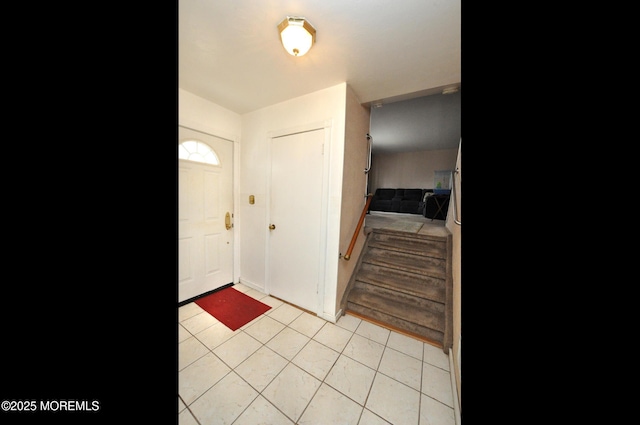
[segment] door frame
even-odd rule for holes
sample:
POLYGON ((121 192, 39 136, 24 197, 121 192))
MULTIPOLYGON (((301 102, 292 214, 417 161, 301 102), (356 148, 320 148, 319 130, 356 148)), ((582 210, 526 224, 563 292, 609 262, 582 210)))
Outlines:
POLYGON ((318 130, 324 130, 324 139, 321 196, 321 223, 320 246, 320 256, 318 260, 319 272, 316 299, 316 311, 313 312, 319 317, 323 317, 327 258, 328 220, 328 204, 331 143, 331 135, 332 121, 328 120, 267 132, 267 174, 266 207, 265 244, 265 288, 267 293, 271 294, 270 269, 271 258, 270 245, 270 236, 268 226, 271 221, 271 192, 272 174, 271 170, 272 164, 272 143, 276 138, 318 130))
MULTIPOLYGON (((205 129, 202 125, 191 122, 187 122, 183 120, 183 122, 179 122, 177 126, 190 130, 206 134, 210 136, 228 141, 232 143, 232 196, 233 202, 232 209, 233 219, 232 217, 233 229, 233 271, 232 275, 234 284, 239 283, 240 269, 240 235, 239 237, 240 217, 238 217, 240 169, 240 145, 237 137, 225 133, 225 132, 214 129, 205 129)), ((177 144, 176 147, 176 168, 178 165, 178 161, 177 144)), ((178 136, 178 130, 176 127, 176 139, 178 136)))

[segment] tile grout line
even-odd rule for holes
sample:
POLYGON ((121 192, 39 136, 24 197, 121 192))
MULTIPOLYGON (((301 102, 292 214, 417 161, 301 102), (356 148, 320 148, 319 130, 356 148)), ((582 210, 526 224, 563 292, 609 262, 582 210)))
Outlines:
MULTIPOLYGON (((272 351, 277 355, 285 359, 287 363, 280 371, 265 387, 262 391, 259 391, 249 383, 244 381, 255 390, 270 404, 287 418, 292 420, 296 424, 297 424, 309 407, 313 399, 317 394, 323 384, 325 384, 341 395, 359 405, 359 403, 338 390, 325 381, 330 371, 335 365, 340 357, 343 353, 344 349, 348 344, 348 341, 339 353, 337 351, 318 341, 313 339, 327 324, 332 322, 327 321, 310 337, 303 333, 289 326, 296 320, 301 316, 301 314, 287 324, 282 323, 276 319, 271 318, 286 326, 271 338, 268 340, 270 341, 287 328, 289 328, 293 331, 305 336, 310 339, 297 351, 297 353, 289 360, 265 345, 269 342, 263 344, 263 346, 272 351), (262 393, 283 371, 289 364, 291 364, 302 372, 311 376, 321 383, 310 398, 308 403, 307 403, 297 419, 292 419, 280 409, 272 403, 269 399, 262 395, 262 393), (322 380, 319 379, 293 362, 293 361, 312 340, 333 351, 336 351, 338 355, 322 380)), ((335 325, 351 333, 349 340, 355 335, 355 331, 350 331, 337 325, 335 325)), ((234 421, 234 422, 245 412, 243 411, 234 421)), ((362 406, 363 410, 360 413, 360 417, 364 410, 364 406, 362 406)), ((239 364, 244 363, 249 357, 239 364)), ((238 375, 243 380, 242 376, 238 375)), ((255 399, 251 402, 255 401, 255 399)))
MULTIPOLYGON (((259 390, 252 385, 236 372, 239 377, 253 389, 258 392, 258 396, 254 399, 251 402, 234 420, 232 424, 236 422, 255 400, 259 397, 263 398, 272 406, 295 424, 297 424, 299 420, 294 420, 290 417, 265 396, 263 395, 263 391, 270 386, 276 378, 283 372, 285 368, 291 364, 303 372, 308 374, 315 379, 318 379, 294 363, 293 360, 309 343, 313 338, 325 325, 324 325, 310 337, 297 330, 290 327, 289 325, 299 318, 304 312, 286 324, 265 314, 264 312, 263 315, 285 326, 279 331, 270 338, 267 342, 263 343, 255 338, 262 346, 240 363, 236 368, 246 361, 254 354, 263 347, 273 352, 282 358, 287 362, 283 368, 268 382, 262 390, 259 390), (287 328, 288 328, 295 332, 299 333, 304 336, 310 338, 290 360, 283 356, 279 353, 267 346, 267 343, 274 339, 278 335, 283 332, 287 328)), ((300 415, 301 418, 320 388, 321 384, 314 393, 300 415)), ((247 334, 253 338, 248 332, 247 334)), ((231 370, 235 372, 235 368, 231 370)), ((239 330, 243 331, 245 330, 241 329, 239 330)))
POLYGON ((422 359, 420 367, 420 383, 418 393, 418 416, 417 425, 419 425, 420 424, 422 408, 422 385, 424 378, 424 353, 425 347, 423 342, 422 351, 422 359))
MULTIPOLYGON (((337 351, 314 339, 313 339, 327 324, 332 322, 327 321, 310 337, 296 329, 290 327, 291 324, 305 313, 303 310, 303 313, 292 320, 287 324, 284 323, 272 318, 270 319, 277 321, 286 327, 278 332, 265 343, 262 344, 262 345, 287 361, 287 363, 269 383, 265 386, 263 390, 259 391, 255 388, 241 376, 239 375, 249 386, 258 392, 258 396, 262 396, 267 402, 286 417, 294 422, 294 424, 297 424, 311 404, 311 402, 322 386, 322 384, 325 384, 334 390, 358 404, 357 402, 334 388, 329 384, 325 382, 326 377, 328 376, 329 372, 335 365, 341 354, 344 349, 340 352, 338 352, 338 356, 329 369, 322 380, 319 379, 293 362, 293 361, 312 340, 321 345, 333 351, 337 351), (300 414, 298 419, 294 420, 291 418, 275 405, 266 397, 262 393, 291 363, 294 367, 320 381, 320 384, 311 397, 300 414), (309 339, 297 352, 290 360, 265 345, 279 334, 287 328, 291 329, 291 330, 309 338, 309 339)), ((246 409, 234 420, 234 422, 243 414, 246 409)), ((238 365, 239 366, 246 361, 250 356, 238 365)), ((353 330, 351 338, 356 333, 353 330)), ((350 331, 341 327, 340 328, 350 332, 350 331)), ((255 399, 251 402, 255 401, 255 399)), ((363 410, 364 412, 364 405, 363 410)))
MULTIPOLYGON (((290 326, 297 319, 303 315, 306 311, 299 309, 302 312, 287 324, 264 313, 260 316, 265 316, 285 326, 264 343, 245 331, 254 325, 238 328, 239 332, 243 332, 254 340, 260 343, 260 347, 256 350, 239 364, 232 368, 212 351, 227 342, 239 334, 233 335, 211 349, 203 342, 191 331, 184 326, 181 322, 197 315, 197 314, 184 319, 178 323, 193 337, 207 348, 207 351, 211 353, 225 365, 231 369, 227 373, 198 397, 191 402, 192 404, 213 387, 232 372, 259 394, 247 405, 247 406, 234 420, 233 422, 237 421, 257 398, 261 396, 278 411, 289 419, 291 419, 268 399, 263 395, 263 391, 276 379, 289 364, 291 364, 301 371, 310 375, 321 383, 320 384, 301 413, 298 419, 302 417, 309 407, 313 399, 317 394, 323 383, 332 389, 363 408, 359 416, 360 421, 366 407, 366 403, 370 396, 377 374, 381 374, 409 388, 413 388, 391 376, 379 371, 382 360, 386 351, 387 347, 393 350, 411 357, 416 358, 412 355, 393 348, 388 345, 391 337, 391 330, 387 329, 389 333, 386 337, 383 347, 383 351, 374 370, 375 374, 371 385, 368 390, 367 395, 362 405, 347 395, 335 388, 325 381, 329 374, 337 362, 339 358, 343 355, 352 360, 368 368, 369 366, 345 354, 344 350, 353 339, 356 334, 370 341, 377 342, 375 339, 357 333, 364 320, 355 316, 351 316, 361 321, 353 331, 331 322, 324 319, 326 323, 324 324, 310 336, 290 326), (262 347, 265 347, 277 355, 286 360, 286 364, 265 387, 262 391, 256 389, 240 375, 236 372, 236 368, 245 362, 262 347), (324 376, 321 380, 312 375, 307 371, 293 362, 293 361, 299 354, 309 344, 311 339, 325 347, 338 353, 338 355, 324 376), (266 345, 287 328, 310 339, 293 355, 291 361, 266 345), (339 352, 328 346, 314 339, 323 328, 330 323, 341 329, 351 333, 348 340, 339 352)), ((424 375, 421 369, 420 389, 417 391, 419 396, 418 401, 418 421, 420 418, 422 395, 422 386, 424 379, 424 375)), ((421 366, 422 369, 425 363, 442 370, 451 373, 439 366, 425 360, 424 346, 424 342, 422 341, 421 366)), ((186 407, 197 422, 200 423, 195 416, 188 405, 183 401, 186 407)), ((204 357, 204 355, 185 366, 182 370, 204 357)), ((428 395, 424 395, 448 407, 446 404, 428 395)), ((374 412, 369 410, 370 413, 382 419, 386 420, 374 412)), ((198 332, 199 333, 216 324, 215 323, 198 332)), ((282 306, 275 307, 273 311, 282 306)), ((312 315, 314 318, 319 316, 312 315)))
MULTIPOLYGON (((234 419, 232 423, 236 422, 242 415, 251 405, 257 398, 262 396, 267 402, 286 417, 289 419, 291 418, 283 412, 269 400, 269 399, 262 395, 262 393, 277 377, 288 364, 293 362, 266 346, 266 344, 288 327, 288 324, 285 324, 276 319, 270 317, 265 312, 256 318, 251 321, 255 321, 261 316, 269 317, 274 320, 284 325, 285 327, 275 334, 265 343, 259 340, 248 333, 243 329, 246 325, 246 324, 232 332, 240 331, 234 335, 222 342, 212 349, 208 345, 203 342, 194 334, 188 329, 182 325, 184 329, 188 332, 198 341, 206 347, 209 352, 223 364, 231 370, 226 373, 217 381, 205 390, 188 405, 183 401, 186 408, 194 419, 200 425, 201 423, 189 407, 194 403, 221 381, 232 373, 233 373, 244 382, 257 393, 256 397, 252 399, 245 409, 234 419), (246 361, 262 347, 265 347, 287 361, 287 365, 285 365, 281 371, 268 383, 262 391, 259 390, 252 385, 244 379, 241 375, 236 372, 236 368, 238 367, 246 361), (261 344, 261 346, 245 359, 241 362, 235 367, 231 367, 231 365, 227 364, 224 360, 214 353, 213 350, 217 348, 235 337, 241 333, 245 333, 249 337, 261 344)), ((205 353, 204 355, 195 360, 188 365, 185 366, 182 370, 186 369, 189 366, 205 356, 207 355, 205 353)), ((297 319, 298 316, 291 321, 292 322, 297 319)), ((273 309, 275 310, 281 306, 279 306, 273 309)), ((200 331, 201 332, 208 328, 208 327, 200 331)), ((301 333, 293 329, 291 330, 301 333)), ((308 343, 308 340, 305 345, 305 347, 308 343)), ((298 421, 292 421, 295 423, 298 421)), ((195 317, 196 315, 190 316, 195 317)), ((262 320, 262 317, 259 319, 262 320)), ((188 318, 183 319, 187 320, 188 318)), ((294 364, 294 366, 298 366, 294 364)), ((309 400, 313 399, 313 397, 309 400)), ((213 326, 214 324, 210 325, 213 326)))
MULTIPOLYGON (((325 347, 338 353, 338 355, 331 366, 327 371, 322 380, 320 380, 320 384, 307 404, 304 409, 300 416, 301 419, 305 412, 311 404, 311 402, 322 386, 323 383, 342 396, 353 402, 357 405, 363 407, 358 418, 358 424, 361 419, 365 409, 368 410, 365 406, 368 395, 363 404, 362 405, 357 401, 333 386, 330 383, 326 382, 327 377, 329 376, 330 372, 336 364, 342 355, 370 369, 370 367, 364 364, 357 360, 352 358, 344 353, 345 349, 349 343, 353 338, 358 328, 362 322, 362 319, 354 331, 351 331, 336 324, 338 323, 332 324, 342 329, 352 333, 349 339, 342 348, 340 352, 339 352, 328 346, 316 340, 313 340, 325 347)), ((327 324, 324 324, 314 335, 314 336, 318 334, 327 324)), ((303 369, 298 366, 294 364, 294 365, 304 372, 309 373, 303 369)), ((295 358, 302 350, 304 347, 293 357, 295 358)), ((305 346, 314 338, 312 336, 305 346)), ((370 338, 363 337, 372 341, 370 338)), ((377 373, 377 369, 373 371, 377 373)), ((327 321, 328 324, 332 322, 327 321)), ((296 424, 299 421, 295 421, 296 424)), ((369 388, 370 393, 371 388, 369 388)), ((373 414, 378 415, 372 412, 373 414)), ((382 417, 379 418, 383 419, 382 417)))
MULTIPOLYGON (((368 390, 365 399, 363 403, 363 413, 365 408, 370 396, 378 374, 383 374, 379 370, 380 365, 384 356, 391 333, 390 330, 385 341, 383 350, 374 373, 374 377, 368 390)), ((374 412, 370 410, 372 413, 386 421, 386 419, 374 412)), ((356 330, 361 326, 364 321, 362 318, 361 321, 356 330)), ((372 339, 366 338, 372 341, 372 339)), ((355 330, 354 333, 355 335, 355 330)))

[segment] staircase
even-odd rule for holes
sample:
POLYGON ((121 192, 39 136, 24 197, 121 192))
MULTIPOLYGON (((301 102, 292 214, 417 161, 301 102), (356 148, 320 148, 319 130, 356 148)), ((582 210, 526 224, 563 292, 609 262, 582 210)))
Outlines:
POLYGON ((452 331, 451 290, 452 286, 451 267, 451 248, 452 236, 439 236, 427 235, 375 228, 368 230, 367 240, 347 290, 346 311, 381 323, 397 330, 419 337, 443 348, 446 353, 452 344, 452 331))

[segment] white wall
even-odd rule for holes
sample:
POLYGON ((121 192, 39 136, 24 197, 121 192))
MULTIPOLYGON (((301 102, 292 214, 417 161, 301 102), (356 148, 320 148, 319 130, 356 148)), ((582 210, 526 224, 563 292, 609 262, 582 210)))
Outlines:
POLYGON ((234 200, 235 258, 234 282, 240 282, 266 292, 266 241, 267 215, 266 204, 268 169, 270 162, 267 150, 269 139, 274 133, 282 134, 319 123, 330 123, 330 145, 325 152, 330 155, 330 166, 328 179, 327 216, 325 275, 323 305, 316 314, 329 320, 336 320, 336 307, 339 245, 345 134, 347 83, 341 84, 242 115, 233 112, 179 88, 178 121, 180 125, 202 131, 234 141, 234 200), (250 205, 248 201, 249 195, 255 195, 255 204, 250 205))
POLYGON ((240 175, 239 214, 241 218, 240 237, 241 264, 240 279, 242 283, 267 293, 266 280, 267 208, 267 194, 268 168, 270 161, 268 149, 269 139, 275 134, 282 135, 295 132, 318 123, 331 122, 330 148, 325 147, 325 153, 330 155, 330 167, 328 179, 327 224, 325 231, 327 249, 325 274, 323 306, 315 313, 332 321, 336 313, 336 296, 339 244, 342 180, 345 134, 346 82, 341 84, 242 115, 242 154, 240 166, 240 175), (255 204, 251 205, 248 201, 250 194, 255 196, 255 204))
POLYGON ((379 154, 373 156, 372 162, 370 186, 370 192, 375 193, 376 188, 434 188, 434 171, 441 170, 454 170, 456 162, 457 149, 451 149, 410 152, 379 154))
POLYGON ((195 95, 180 88, 178 94, 178 124, 187 127, 195 129, 227 139, 239 142, 241 133, 241 115, 221 107, 216 104, 195 95))

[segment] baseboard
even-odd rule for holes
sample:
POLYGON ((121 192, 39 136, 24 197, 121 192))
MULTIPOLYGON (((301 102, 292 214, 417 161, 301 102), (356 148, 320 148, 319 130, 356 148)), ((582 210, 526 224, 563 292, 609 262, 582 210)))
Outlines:
POLYGON ((320 316, 322 318, 335 324, 339 318, 343 315, 343 311, 341 308, 335 315, 331 315, 323 312, 320 316))
POLYGON ((461 425, 461 416, 456 380, 456 372, 455 372, 453 356, 451 347, 448 354, 450 366, 450 376, 453 394, 454 413, 455 421, 455 425, 461 425))
POLYGON ((240 283, 248 287, 256 290, 262 293, 266 293, 264 287, 242 278, 239 278, 238 283, 240 283))
POLYGON ((410 332, 392 325, 351 310, 347 310, 346 313, 358 318, 387 329, 393 331, 429 344, 433 346, 438 348, 443 349, 442 344, 425 337, 421 335, 410 332))

